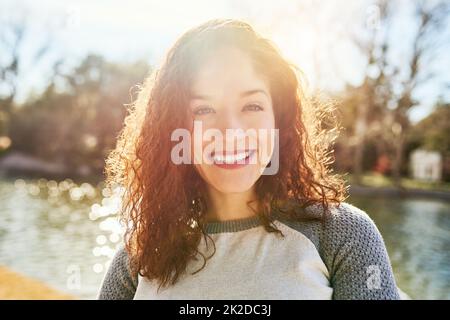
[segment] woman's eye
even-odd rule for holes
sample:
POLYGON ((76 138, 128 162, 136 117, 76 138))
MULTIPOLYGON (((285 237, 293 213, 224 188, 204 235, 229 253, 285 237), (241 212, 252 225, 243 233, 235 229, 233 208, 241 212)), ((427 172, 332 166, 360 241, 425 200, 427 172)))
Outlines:
POLYGON ((213 113, 216 111, 213 108, 209 107, 199 107, 194 110, 194 115, 203 115, 211 113, 213 113))
POLYGON ((243 111, 260 111, 264 110, 260 105, 256 104, 250 104, 245 106, 244 105, 243 111))

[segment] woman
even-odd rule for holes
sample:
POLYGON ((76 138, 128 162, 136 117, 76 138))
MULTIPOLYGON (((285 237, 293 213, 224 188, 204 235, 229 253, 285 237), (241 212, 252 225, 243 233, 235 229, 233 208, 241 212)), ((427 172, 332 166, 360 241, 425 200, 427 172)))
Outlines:
POLYGON ((168 53, 163 65, 146 82, 131 109, 116 148, 107 159, 108 182, 124 189, 122 219, 126 227, 125 244, 116 254, 102 283, 98 299, 398 299, 399 295, 383 240, 372 220, 361 210, 345 202, 346 188, 341 177, 331 173, 329 147, 337 128, 330 122, 324 123, 331 107, 312 103, 304 96, 296 69, 284 59, 271 43, 259 35, 246 23, 234 20, 212 20, 185 33, 168 53))

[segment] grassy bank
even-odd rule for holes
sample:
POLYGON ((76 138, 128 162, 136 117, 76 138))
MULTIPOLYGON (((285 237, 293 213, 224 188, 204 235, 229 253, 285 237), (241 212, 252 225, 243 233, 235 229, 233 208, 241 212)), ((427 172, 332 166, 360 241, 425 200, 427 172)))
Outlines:
MULTIPOLYGON (((407 190, 420 190, 429 191, 450 192, 450 182, 431 182, 415 180, 410 178, 402 178, 401 183, 402 187, 407 190)), ((375 173, 369 173, 362 175, 360 185, 365 187, 384 188, 391 188, 395 187, 392 177, 385 176, 375 173)), ((353 174, 349 174, 346 176, 349 183, 353 184, 355 180, 353 174)))

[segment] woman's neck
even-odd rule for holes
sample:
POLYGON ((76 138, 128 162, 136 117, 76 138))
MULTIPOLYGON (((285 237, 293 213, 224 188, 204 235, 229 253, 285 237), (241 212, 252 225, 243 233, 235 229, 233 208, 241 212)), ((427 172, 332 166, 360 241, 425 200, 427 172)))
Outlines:
POLYGON ((256 200, 256 196, 254 188, 244 192, 238 193, 223 193, 213 188, 209 187, 208 194, 208 211, 206 215, 206 221, 221 221, 241 219, 255 216, 258 204, 256 200))

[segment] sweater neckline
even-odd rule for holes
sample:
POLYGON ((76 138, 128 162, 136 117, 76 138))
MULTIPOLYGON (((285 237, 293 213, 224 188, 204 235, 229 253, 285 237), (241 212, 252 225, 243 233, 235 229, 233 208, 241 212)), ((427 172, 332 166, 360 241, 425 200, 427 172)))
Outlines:
MULTIPOLYGON (((263 220, 259 215, 255 215, 249 217, 229 220, 217 221, 210 221, 205 223, 204 228, 205 232, 209 234, 224 233, 229 233, 247 230, 263 225, 263 220)), ((271 214, 272 219, 277 217, 273 211, 271 214)))
MULTIPOLYGON (((225 233, 229 233, 247 230, 264 225, 261 216, 257 214, 256 215, 244 218, 234 219, 230 220, 216 221, 210 221, 205 223, 203 227, 206 233, 210 234, 225 233)), ((284 221, 284 217, 277 209, 272 209, 268 217, 273 221, 277 220, 284 221)), ((322 213, 318 204, 313 204, 304 209, 305 210, 316 215, 321 215, 322 213)))
POLYGON ((236 232, 250 229, 261 225, 263 220, 257 215, 249 217, 229 220, 217 221, 210 221, 205 223, 205 229, 206 233, 211 234, 217 233, 236 232))

